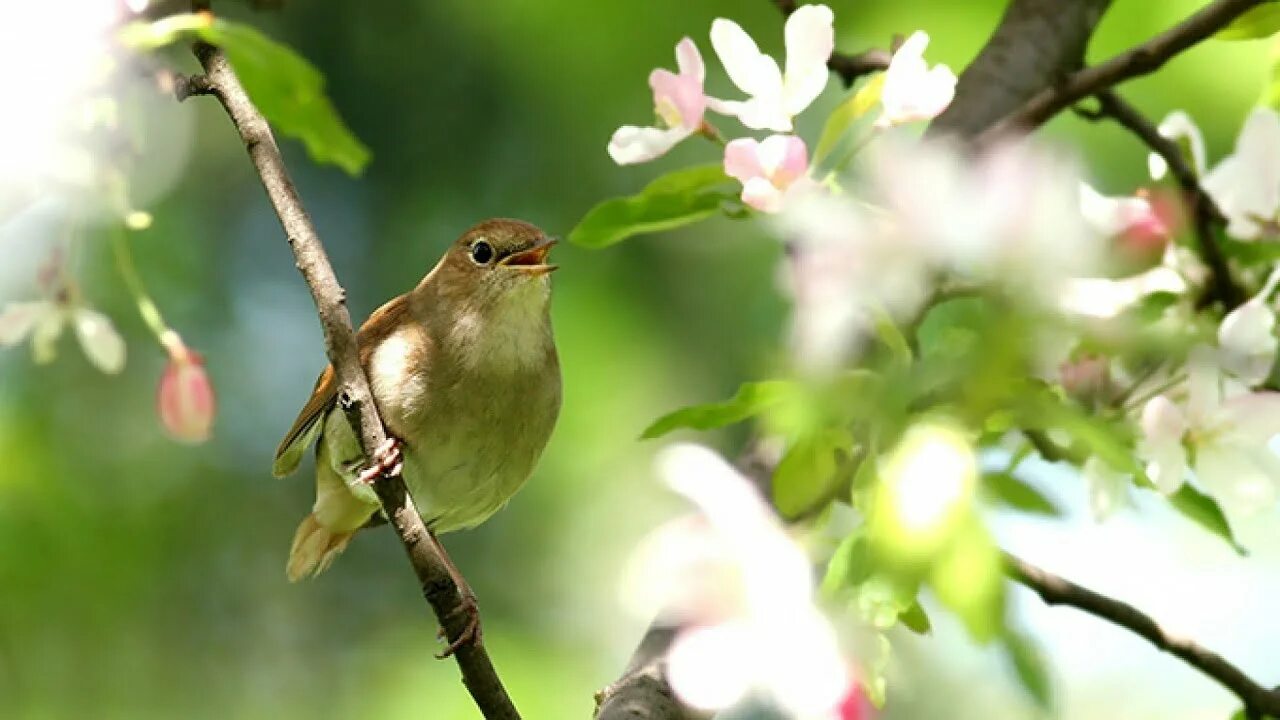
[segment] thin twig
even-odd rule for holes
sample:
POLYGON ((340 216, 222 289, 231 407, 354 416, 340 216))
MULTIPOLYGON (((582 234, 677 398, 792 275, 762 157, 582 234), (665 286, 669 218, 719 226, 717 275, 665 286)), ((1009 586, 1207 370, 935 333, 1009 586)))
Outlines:
MULTIPOLYGON (((267 122, 249 98, 223 52, 210 45, 198 42, 193 49, 204 69, 208 92, 218 98, 236 127, 284 229, 298 266, 310 288, 324 333, 328 357, 337 374, 340 404, 359 436, 367 457, 387 439, 358 358, 357 344, 345 298, 314 227, 296 191, 267 122)), ((469 624, 460 595, 443 562, 432 547, 426 529, 400 476, 385 476, 373 485, 384 511, 408 555, 425 596, 450 640, 460 637, 469 624)), ((454 654, 466 686, 486 719, 518 720, 518 714, 481 642, 462 644, 454 654)))
POLYGON ((1176 143, 1160 134, 1157 127, 1138 110, 1109 88, 1096 94, 1099 105, 1096 112, 1077 112, 1081 116, 1091 120, 1110 118, 1129 130, 1165 160, 1172 175, 1183 190, 1184 198, 1195 227, 1198 247, 1210 270, 1212 279, 1206 298, 1219 300, 1228 311, 1243 302, 1244 294, 1234 280, 1222 251, 1216 240, 1215 229, 1225 225, 1226 218, 1213 200, 1203 188, 1195 171, 1187 162, 1181 150, 1176 143))
POLYGON ((1011 579, 1035 591, 1046 604, 1071 606, 1124 628, 1146 639, 1159 649, 1177 657, 1219 683, 1239 697, 1249 711, 1280 718, 1280 693, 1257 684, 1238 668, 1217 654, 1188 639, 1172 635, 1159 626, 1154 619, 1130 605, 1097 593, 1028 563, 1013 555, 1005 553, 1006 570, 1011 579))
POLYGON ((1067 75, 1062 81, 1041 91, 1015 111, 978 136, 979 144, 985 144, 1012 132, 1027 132, 1037 127, 1061 111, 1081 100, 1129 79, 1151 73, 1162 67, 1168 60, 1212 35, 1245 12, 1267 0, 1215 0, 1177 25, 1147 41, 1104 62, 1067 75))
MULTIPOLYGON (((833 52, 827 63, 829 69, 840 77, 845 87, 851 87, 859 77, 887 69, 892 54, 884 49, 873 48, 856 54, 848 54, 833 52)), ((784 17, 789 17, 798 7, 796 0, 771 0, 784 17)))

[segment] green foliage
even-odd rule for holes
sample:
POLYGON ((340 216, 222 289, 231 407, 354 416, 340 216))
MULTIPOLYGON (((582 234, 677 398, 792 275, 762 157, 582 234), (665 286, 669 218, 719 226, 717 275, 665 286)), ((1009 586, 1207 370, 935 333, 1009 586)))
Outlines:
POLYGON ((881 73, 871 78, 832 111, 825 122, 813 154, 812 165, 819 166, 838 145, 855 122, 862 117, 879 103, 885 75, 881 73))
POLYGON ((974 353, 980 346, 983 332, 992 324, 993 309, 987 299, 977 296, 967 296, 943 300, 931 307, 916 329, 916 339, 921 358, 948 361, 974 353))
POLYGON ((985 473, 982 479, 982 489, 985 495, 994 501, 1011 508, 1032 514, 1059 518, 1063 512, 1037 489, 1008 472, 985 473))
POLYGON ((336 165, 353 176, 361 173, 371 158, 369 151, 345 125, 324 91, 325 82, 322 74, 305 59, 286 46, 271 39, 253 27, 202 14, 177 15, 152 23, 135 22, 121 29, 121 42, 127 46, 142 50, 154 50, 182 39, 198 39, 222 47, 253 103, 279 132, 302 141, 313 161, 336 165))
POLYGON ((657 438, 677 429, 707 430, 734 424, 759 415, 795 397, 798 391, 794 382, 783 380, 770 380, 743 384, 732 398, 723 402, 686 407, 670 413, 653 422, 642 434, 643 439, 657 438))
POLYGON ((913 600, 911 604, 901 612, 898 619, 900 623, 917 634, 924 635, 930 634, 932 630, 931 622, 926 612, 917 600, 913 600))
POLYGON ((1012 628, 1007 628, 1001 638, 1001 645, 1022 687, 1041 709, 1048 710, 1052 708, 1052 684, 1050 674, 1045 662, 1043 652, 1035 640, 1012 628))
POLYGON ((730 179, 718 163, 676 170, 654 180, 638 194, 604 201, 593 207, 569 234, 569 242, 589 248, 604 248, 635 235, 669 230, 697 222, 720 212, 725 203, 735 198, 730 179))
POLYGON ((1247 549, 1240 545, 1234 534, 1226 517, 1217 501, 1211 497, 1202 493, 1189 484, 1185 483, 1168 499, 1171 505, 1182 515, 1211 533, 1223 539, 1241 556, 1249 555, 1247 549))
POLYGON ((815 510, 834 496, 838 470, 849 455, 854 443, 852 436, 844 429, 832 427, 804 435, 789 447, 776 468, 772 480, 772 495, 775 506, 785 518, 797 518, 815 510))
POLYGON ((1213 37, 1220 40, 1248 40, 1266 38, 1280 31, 1280 3, 1272 2, 1265 2, 1242 14, 1225 27, 1217 32, 1213 37))

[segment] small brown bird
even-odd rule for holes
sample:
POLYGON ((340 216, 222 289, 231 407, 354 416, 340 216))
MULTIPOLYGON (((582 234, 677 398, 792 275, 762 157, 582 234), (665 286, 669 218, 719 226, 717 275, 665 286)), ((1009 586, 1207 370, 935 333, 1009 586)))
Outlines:
POLYGON ((277 450, 272 473, 280 478, 294 471, 307 448, 317 437, 316 504, 296 531, 286 570, 293 582, 324 571, 380 507, 369 483, 383 470, 400 464, 407 486, 437 546, 455 576, 477 632, 475 598, 434 535, 475 526, 500 509, 525 482, 550 437, 561 403, 561 379, 549 314, 551 265, 545 262, 554 242, 535 226, 517 220, 492 219, 468 229, 416 287, 377 309, 358 331, 359 356, 391 440, 368 465, 356 435, 336 402, 337 382, 331 365, 322 373, 311 396, 277 450))

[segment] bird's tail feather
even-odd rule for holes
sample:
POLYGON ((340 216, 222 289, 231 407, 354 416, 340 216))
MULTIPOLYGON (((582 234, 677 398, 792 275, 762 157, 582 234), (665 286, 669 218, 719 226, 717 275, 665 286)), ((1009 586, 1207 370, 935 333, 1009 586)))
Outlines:
POLYGON ((292 582, 317 575, 326 570, 337 556, 344 550, 355 532, 336 532, 322 525, 315 514, 311 513, 302 522, 296 531, 290 552, 287 567, 287 578, 292 582))

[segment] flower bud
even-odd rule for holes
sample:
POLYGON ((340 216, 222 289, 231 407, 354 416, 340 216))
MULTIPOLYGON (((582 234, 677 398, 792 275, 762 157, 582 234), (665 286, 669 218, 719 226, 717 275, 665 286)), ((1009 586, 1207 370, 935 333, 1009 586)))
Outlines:
POLYGON ((157 398, 157 409, 166 431, 175 439, 181 442, 197 444, 206 441, 210 436, 216 408, 214 391, 200 355, 189 349, 179 340, 169 345, 170 359, 161 378, 157 398))

